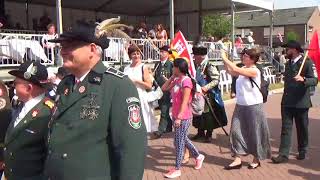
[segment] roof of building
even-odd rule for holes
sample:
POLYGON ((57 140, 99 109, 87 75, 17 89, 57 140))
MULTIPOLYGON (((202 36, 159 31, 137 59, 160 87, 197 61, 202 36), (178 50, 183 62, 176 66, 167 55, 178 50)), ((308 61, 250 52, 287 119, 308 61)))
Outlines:
MULTIPOLYGON (((305 7, 303 8, 286 9, 276 10, 274 12, 274 25, 277 26, 286 25, 303 24, 307 24, 307 23, 312 15, 316 8, 317 7, 305 7)), ((237 28, 252 27, 270 26, 270 18, 269 13, 261 11, 256 11, 252 12, 244 12, 238 13, 236 14, 236 18, 235 25, 237 28)))

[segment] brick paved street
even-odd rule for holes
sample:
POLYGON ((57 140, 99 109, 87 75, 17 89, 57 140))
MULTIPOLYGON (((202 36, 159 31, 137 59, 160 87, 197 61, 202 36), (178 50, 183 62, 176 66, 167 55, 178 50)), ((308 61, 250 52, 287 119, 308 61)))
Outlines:
MULTIPOLYGON (((311 108, 309 114, 310 119, 309 126, 310 144, 309 152, 307 155, 307 159, 303 161, 299 161, 294 158, 297 153, 297 145, 295 129, 293 135, 293 144, 289 163, 277 165, 271 163, 271 160, 264 160, 261 167, 255 170, 248 170, 246 166, 253 158, 249 156, 243 158, 245 166, 238 170, 229 171, 223 170, 223 167, 232 161, 229 148, 228 137, 224 135, 221 129, 216 130, 216 139, 210 144, 198 143, 194 143, 195 145, 206 157, 204 165, 201 170, 193 170, 194 161, 190 161, 189 164, 183 166, 182 171, 182 176, 177 179, 186 180, 190 180, 233 179, 256 179, 254 180, 271 179, 278 180, 282 179, 291 180, 301 179, 320 180, 320 108, 319 104, 320 98, 319 90, 314 99, 315 107, 311 108)), ((149 140, 148 156, 147 156, 145 168, 144 180, 155 180, 164 179, 163 174, 168 168, 173 166, 175 158, 173 144, 173 134, 166 134, 163 138, 155 140, 149 140)), ((280 103, 282 94, 274 94, 269 97, 268 101, 265 105, 265 110, 268 120, 271 136, 271 140, 273 155, 277 155, 280 138, 281 123, 280 108, 280 103)), ((234 103, 228 103, 226 106, 229 122, 234 108, 234 103)), ((195 134, 196 130, 192 127, 189 131, 190 134, 195 134)), ((229 131, 229 127, 227 127, 227 131, 229 131)))

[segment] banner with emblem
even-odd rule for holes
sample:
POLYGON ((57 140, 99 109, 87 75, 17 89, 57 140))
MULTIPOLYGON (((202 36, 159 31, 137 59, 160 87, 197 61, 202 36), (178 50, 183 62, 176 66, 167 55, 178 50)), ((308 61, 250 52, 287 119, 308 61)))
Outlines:
POLYGON ((315 72, 315 76, 316 74, 318 78, 320 81, 320 75, 319 77, 320 71, 320 45, 319 40, 318 33, 319 32, 315 31, 313 36, 310 42, 309 48, 308 48, 309 53, 308 54, 310 59, 312 59, 314 63, 316 71, 315 72))
MULTIPOLYGON (((188 60, 189 68, 189 72, 192 77, 195 78, 196 73, 194 64, 192 56, 188 48, 188 44, 184 36, 181 31, 180 31, 175 34, 175 38, 171 41, 170 48, 177 52, 178 57, 184 58, 188 60)), ((175 58, 177 58, 176 56, 175 58)))

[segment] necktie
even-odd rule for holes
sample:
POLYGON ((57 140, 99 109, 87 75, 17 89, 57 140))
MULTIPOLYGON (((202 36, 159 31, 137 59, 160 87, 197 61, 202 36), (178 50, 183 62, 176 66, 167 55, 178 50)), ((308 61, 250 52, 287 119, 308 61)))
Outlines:
POLYGON ((12 119, 14 122, 14 128, 18 123, 19 119, 22 119, 20 118, 19 117, 20 113, 21 113, 24 106, 24 103, 21 102, 17 107, 18 108, 13 109, 12 114, 12 119))
POLYGON ((77 88, 81 81, 78 79, 76 79, 75 82, 73 89, 73 91, 77 88))

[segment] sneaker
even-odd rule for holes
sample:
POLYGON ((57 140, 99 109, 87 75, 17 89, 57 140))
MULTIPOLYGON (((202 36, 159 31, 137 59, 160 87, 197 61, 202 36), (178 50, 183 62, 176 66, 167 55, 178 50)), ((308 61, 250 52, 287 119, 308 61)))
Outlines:
POLYGON ((201 169, 203 162, 205 158, 205 156, 201 154, 196 158, 196 166, 194 168, 197 170, 201 169))
POLYGON ((171 169, 166 173, 163 175, 167 178, 171 178, 170 179, 176 178, 180 176, 181 176, 181 170, 178 170, 174 168, 171 169))

